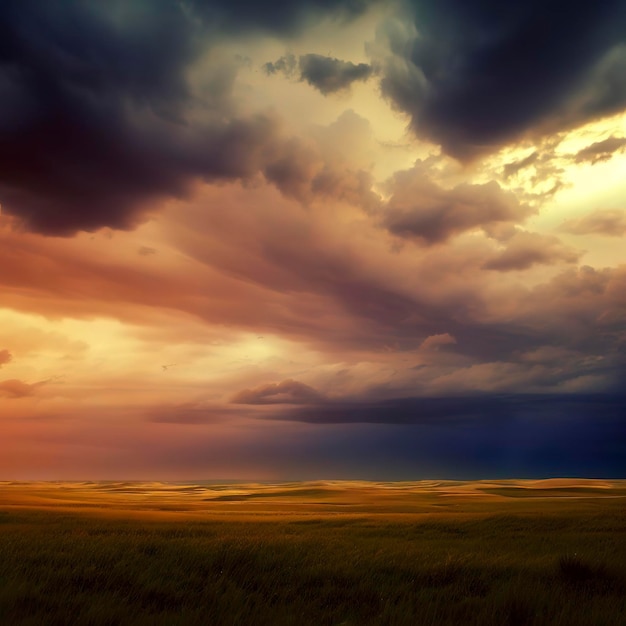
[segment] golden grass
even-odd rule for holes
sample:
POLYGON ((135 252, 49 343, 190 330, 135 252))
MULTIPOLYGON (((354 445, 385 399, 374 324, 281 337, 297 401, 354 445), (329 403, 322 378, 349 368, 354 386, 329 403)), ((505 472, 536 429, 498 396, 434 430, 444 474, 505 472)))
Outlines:
POLYGON ((0 509, 26 508, 30 509, 84 512, 95 514, 175 519, 192 518, 198 519, 223 518, 243 519, 351 515, 406 515, 467 514, 521 511, 534 509, 541 500, 543 508, 563 508, 565 500, 578 500, 583 507, 600 499, 615 499, 621 502, 626 496, 626 481, 575 479, 550 479, 545 480, 434 481, 398 482, 330 481, 266 484, 257 483, 225 484, 142 482, 0 482, 0 509))
POLYGON ((567 481, 430 481, 390 483, 324 481, 272 484, 184 484, 144 482, 0 483, 0 625, 179 625, 330 626, 501 625, 622 626, 626 602, 626 481, 567 481))

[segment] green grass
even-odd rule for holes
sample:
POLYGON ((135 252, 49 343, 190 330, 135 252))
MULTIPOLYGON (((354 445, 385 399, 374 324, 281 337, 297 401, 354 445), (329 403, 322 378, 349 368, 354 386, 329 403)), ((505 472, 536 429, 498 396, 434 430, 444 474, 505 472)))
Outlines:
POLYGON ((178 625, 363 625, 374 624, 397 625, 525 625, 558 624, 563 626, 624 625, 626 613, 626 518, 623 500, 582 501, 525 503, 522 509, 519 500, 494 506, 472 502, 458 512, 433 515, 364 514, 357 516, 338 513, 266 519, 169 518, 167 513, 147 519, 19 508, 0 512, 0 624, 178 625))

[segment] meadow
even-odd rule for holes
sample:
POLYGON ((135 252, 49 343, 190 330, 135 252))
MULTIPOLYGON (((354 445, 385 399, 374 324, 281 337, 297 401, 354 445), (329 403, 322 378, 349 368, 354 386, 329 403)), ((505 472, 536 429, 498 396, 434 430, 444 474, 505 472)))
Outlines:
POLYGON ((269 484, 151 483, 0 483, 0 624, 15 625, 283 625, 529 625, 558 624, 562 626, 620 625, 626 624, 626 481, 559 480, 511 481, 424 481, 407 483, 325 482, 269 484))

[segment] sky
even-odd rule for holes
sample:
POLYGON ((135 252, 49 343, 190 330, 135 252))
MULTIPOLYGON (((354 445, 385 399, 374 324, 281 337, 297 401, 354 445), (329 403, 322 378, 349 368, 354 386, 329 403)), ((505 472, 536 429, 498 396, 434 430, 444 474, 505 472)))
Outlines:
POLYGON ((409 480, 563 476, 626 477, 626 1, 496 0, 168 0, 2 0, 0 15, 0 479, 308 480, 321 479, 409 480))

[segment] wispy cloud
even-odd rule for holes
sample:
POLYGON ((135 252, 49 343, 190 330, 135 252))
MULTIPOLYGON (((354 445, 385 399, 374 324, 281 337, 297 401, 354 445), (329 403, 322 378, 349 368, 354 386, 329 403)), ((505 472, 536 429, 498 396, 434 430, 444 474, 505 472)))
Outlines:
POLYGON ((578 235, 596 234, 617 237, 623 237, 626 233, 626 210, 608 209, 600 209, 580 217, 567 220, 561 225, 560 229, 565 232, 578 235))

